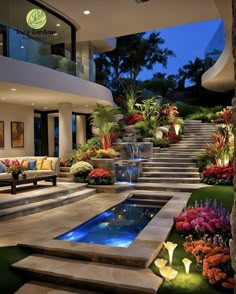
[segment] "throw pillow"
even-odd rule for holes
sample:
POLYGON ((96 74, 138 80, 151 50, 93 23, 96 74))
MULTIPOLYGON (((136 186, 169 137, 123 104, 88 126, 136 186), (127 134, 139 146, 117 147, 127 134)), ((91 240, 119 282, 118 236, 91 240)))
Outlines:
POLYGON ((52 170, 52 160, 43 160, 42 167, 41 165, 41 170, 52 170))
POLYGON ((5 160, 1 160, 1 164, 2 162, 7 168, 10 167, 11 163, 11 160, 9 159, 3 159, 5 160))
POLYGON ((29 165, 28 166, 29 170, 35 170, 36 168, 36 160, 29 160, 29 165))
POLYGON ((7 168, 6 165, 0 162, 0 173, 2 173, 6 172, 7 168))
POLYGON ((26 170, 29 168, 29 161, 23 160, 23 162, 21 164, 22 168, 26 170))
POLYGON ((42 166, 43 160, 44 159, 37 159, 36 162, 36 170, 40 170, 42 166))

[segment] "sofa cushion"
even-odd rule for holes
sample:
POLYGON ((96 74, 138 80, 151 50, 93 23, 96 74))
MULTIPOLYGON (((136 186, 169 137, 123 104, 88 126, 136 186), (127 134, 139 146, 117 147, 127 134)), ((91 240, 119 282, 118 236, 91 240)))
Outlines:
POLYGON ((0 173, 6 172, 7 168, 6 165, 0 162, 0 173))
POLYGON ((52 160, 50 160, 44 159, 42 163, 41 170, 52 170, 52 160))

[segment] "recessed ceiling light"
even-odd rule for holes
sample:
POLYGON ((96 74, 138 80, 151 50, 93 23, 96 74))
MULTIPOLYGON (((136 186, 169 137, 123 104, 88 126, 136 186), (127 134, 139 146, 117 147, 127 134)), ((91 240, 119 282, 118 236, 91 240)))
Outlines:
POLYGON ((25 47, 23 45, 19 48, 23 49, 25 47))
POLYGON ((3 43, 1 41, 0 46, 3 46, 3 43))
POLYGON ((56 36, 59 34, 57 33, 52 34, 55 36, 56 36))
POLYGON ((44 108, 45 109, 47 109, 46 105, 44 108))
POLYGON ((35 103, 30 104, 33 105, 35 105, 35 103))
POLYGON ((89 15, 91 12, 88 10, 86 10, 82 12, 86 15, 89 15))
POLYGON ((16 91, 16 89, 14 88, 11 89, 12 91, 16 91))
POLYGON ((87 103, 85 106, 86 107, 88 107, 87 103))
POLYGON ((58 23, 55 25, 58 27, 60 27, 60 24, 58 23))
POLYGON ((2 100, 6 100, 6 98, 4 97, 1 98, 2 100))

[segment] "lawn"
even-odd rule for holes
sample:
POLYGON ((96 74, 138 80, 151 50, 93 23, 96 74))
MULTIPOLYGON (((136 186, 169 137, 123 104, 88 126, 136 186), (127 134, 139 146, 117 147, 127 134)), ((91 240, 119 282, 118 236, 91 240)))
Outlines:
POLYGON ((12 264, 24 258, 30 254, 26 251, 16 246, 11 246, 9 247, 0 247, 0 293, 3 294, 13 294, 19 287, 25 283, 26 279, 17 272, 16 272, 9 266, 12 264))
MULTIPOLYGON (((181 237, 179 233, 173 228, 167 240, 178 244, 174 252, 173 259, 172 267, 179 272, 177 276, 174 280, 168 282, 164 282, 158 292, 158 294, 173 294, 205 294, 203 293, 212 294, 220 294, 233 293, 232 289, 230 290, 219 287, 213 286, 209 284, 207 279, 201 274, 201 269, 200 265, 196 263, 193 255, 189 253, 186 253, 182 245, 185 241, 184 237, 181 237), (190 267, 190 274, 186 276, 182 260, 185 257, 190 259, 193 262, 190 267)), ((211 187, 202 188, 194 191, 191 195, 187 205, 190 206, 194 205, 195 200, 201 200, 212 199, 212 200, 216 199, 218 203, 222 203, 223 206, 230 211, 232 208, 234 195, 233 194, 233 186, 209 186, 211 187)), ((168 259, 168 254, 164 248, 159 255, 158 258, 168 259)), ((150 267, 156 274, 160 276, 158 268, 152 263, 150 267)))

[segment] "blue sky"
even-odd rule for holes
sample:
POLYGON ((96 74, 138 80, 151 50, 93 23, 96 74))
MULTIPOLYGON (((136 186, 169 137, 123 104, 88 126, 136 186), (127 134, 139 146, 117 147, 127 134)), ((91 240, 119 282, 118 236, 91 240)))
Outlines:
POLYGON ((152 79, 153 73, 160 72, 170 74, 176 74, 178 71, 178 69, 189 62, 189 60, 193 60, 197 57, 204 58, 204 51, 209 43, 220 24, 221 20, 217 19, 215 20, 202 22, 179 26, 162 29, 157 31, 160 31, 160 35, 165 41, 164 47, 166 47, 171 50, 175 53, 176 57, 170 57, 168 60, 167 68, 163 68, 163 67, 159 65, 155 65, 153 71, 144 71, 137 77, 142 80, 148 79, 152 79))

